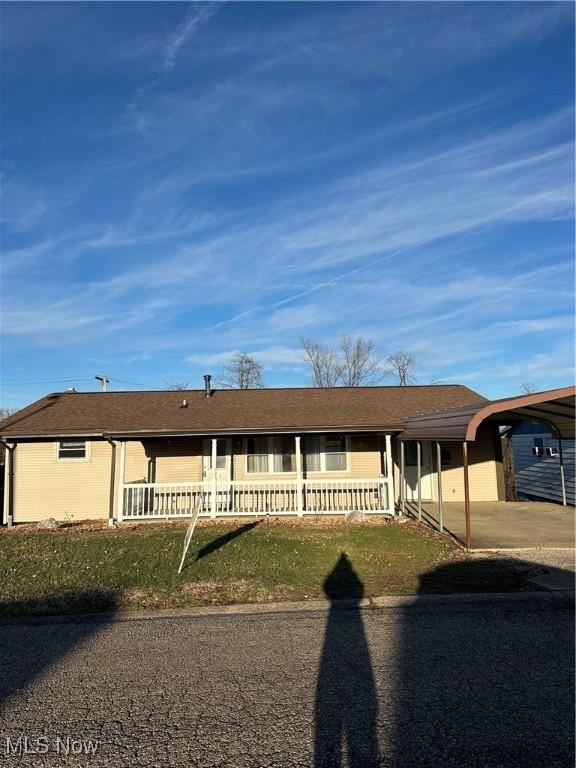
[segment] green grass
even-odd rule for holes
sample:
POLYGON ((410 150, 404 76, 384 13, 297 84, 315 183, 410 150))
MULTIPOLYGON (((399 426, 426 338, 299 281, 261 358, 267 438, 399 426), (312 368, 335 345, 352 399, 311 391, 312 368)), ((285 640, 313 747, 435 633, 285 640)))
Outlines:
POLYGON ((182 575, 177 573, 182 550, 185 528, 181 525, 142 525, 134 528, 79 530, 73 527, 51 532, 19 529, 0 532, 0 613, 5 615, 73 612, 111 608, 122 609, 173 607, 318 598, 324 595, 323 584, 344 553, 355 575, 340 567, 329 583, 331 596, 403 594, 427 591, 483 591, 526 588, 520 577, 504 568, 494 582, 494 562, 489 573, 468 560, 450 542, 410 525, 374 523, 364 525, 261 523, 255 525, 248 523, 201 525, 195 531, 182 575))

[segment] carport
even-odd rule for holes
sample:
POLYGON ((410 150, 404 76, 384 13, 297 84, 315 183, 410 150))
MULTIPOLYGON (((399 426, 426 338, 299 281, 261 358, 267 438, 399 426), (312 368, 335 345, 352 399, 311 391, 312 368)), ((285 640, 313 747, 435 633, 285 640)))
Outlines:
MULTIPOLYGON (((571 386, 558 389, 484 402, 429 414, 409 419, 400 437, 400 447, 401 501, 402 511, 406 512, 406 501, 404 492, 405 462, 405 452, 404 445, 406 441, 415 441, 417 448, 417 514, 419 521, 431 514, 430 505, 423 507, 421 488, 421 468, 422 442, 427 441, 436 448, 437 516, 439 530, 444 533, 444 511, 450 516, 453 528, 456 513, 454 505, 445 505, 442 496, 441 442, 455 442, 462 446, 462 464, 464 495, 463 513, 464 523, 464 542, 467 548, 472 547, 472 529, 469 476, 469 445, 476 440, 478 429, 482 423, 489 423, 495 426, 509 426, 524 421, 538 421, 547 425, 558 439, 560 470, 563 504, 566 508, 566 494, 562 444, 562 440, 575 437, 575 411, 576 387, 571 386)), ((508 502, 498 502, 499 506, 504 505, 512 510, 508 502)))

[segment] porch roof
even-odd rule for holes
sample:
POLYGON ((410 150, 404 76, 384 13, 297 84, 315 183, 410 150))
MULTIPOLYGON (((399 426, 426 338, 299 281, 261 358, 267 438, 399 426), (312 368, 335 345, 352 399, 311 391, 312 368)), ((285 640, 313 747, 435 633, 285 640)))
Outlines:
POLYGON ((575 438, 575 405, 576 387, 571 386, 562 388, 491 401, 484 401, 410 418, 406 422, 406 428, 401 437, 404 441, 413 439, 474 441, 476 437, 478 427, 484 422, 502 425, 512 425, 522 421, 540 421, 548 424, 556 435, 565 438, 575 438))
POLYGON ((213 390, 211 397, 206 397, 204 390, 88 393, 68 392, 50 394, 0 423, 0 434, 7 439, 48 439, 61 436, 133 438, 266 433, 401 431, 407 419, 432 411, 487 402, 481 395, 460 384, 416 386, 258 389, 246 390, 213 390))

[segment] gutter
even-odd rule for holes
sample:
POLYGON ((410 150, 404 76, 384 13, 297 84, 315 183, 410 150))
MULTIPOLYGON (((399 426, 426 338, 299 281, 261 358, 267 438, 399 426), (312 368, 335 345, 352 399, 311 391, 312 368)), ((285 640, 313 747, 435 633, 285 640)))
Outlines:
POLYGON ((343 426, 288 427, 266 428, 244 428, 228 430, 218 429, 211 430, 207 429, 191 431, 161 431, 153 430, 134 432, 118 432, 88 433, 84 432, 70 433, 65 433, 14 435, 4 436, 11 440, 26 441, 58 440, 76 437, 90 439, 117 440, 134 439, 152 437, 196 437, 219 436, 225 437, 242 436, 249 436, 255 434, 271 435, 280 434, 298 434, 359 433, 387 433, 401 432, 406 428, 402 425, 384 426, 343 426))
POLYGON ((111 445, 111 455, 110 478, 109 501, 109 505, 108 526, 113 527, 115 522, 114 515, 115 485, 116 457, 116 444, 113 439, 107 438, 107 442, 111 445))
POLYGON ((11 444, 0 438, 0 443, 7 451, 5 471, 4 501, 3 518, 2 522, 10 528, 13 526, 14 472, 14 452, 16 447, 15 443, 11 444))

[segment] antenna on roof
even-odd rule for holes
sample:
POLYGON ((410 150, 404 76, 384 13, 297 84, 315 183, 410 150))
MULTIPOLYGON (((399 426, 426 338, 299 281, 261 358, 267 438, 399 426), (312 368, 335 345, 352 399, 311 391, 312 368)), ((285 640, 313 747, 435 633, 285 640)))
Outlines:
POLYGON ((102 386, 102 392, 107 392, 108 390, 109 378, 103 375, 96 375, 95 379, 100 381, 102 386))

